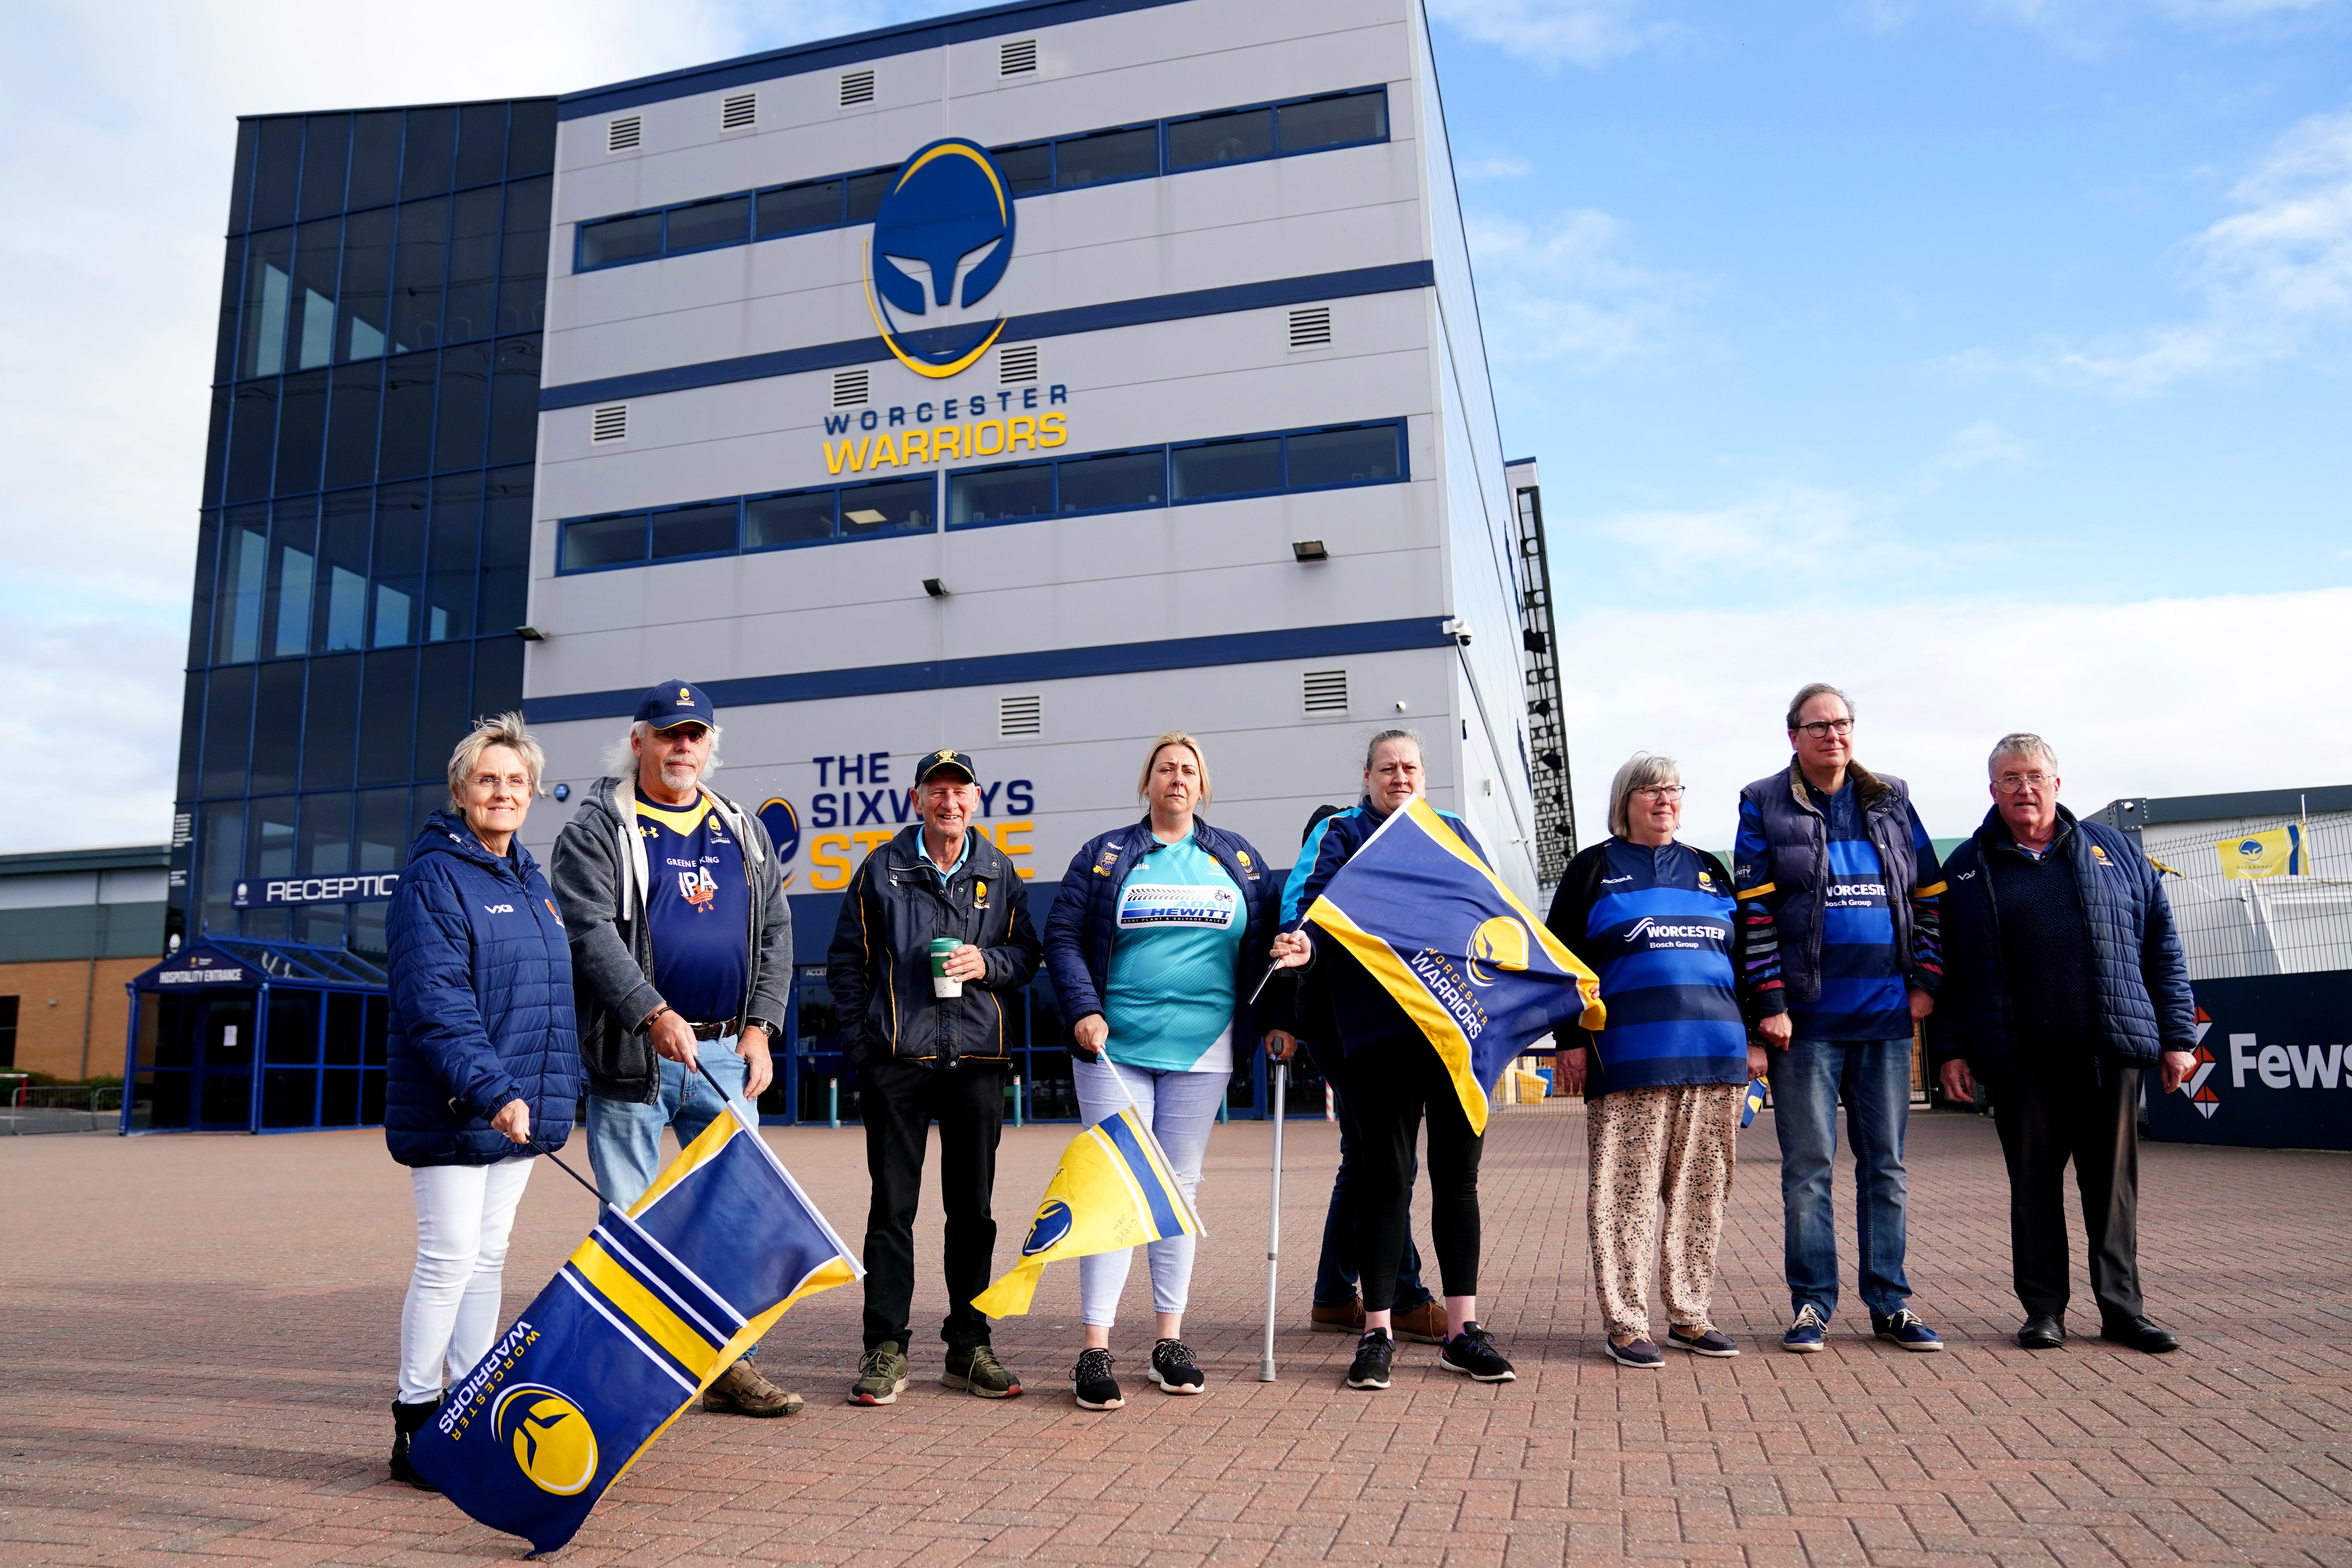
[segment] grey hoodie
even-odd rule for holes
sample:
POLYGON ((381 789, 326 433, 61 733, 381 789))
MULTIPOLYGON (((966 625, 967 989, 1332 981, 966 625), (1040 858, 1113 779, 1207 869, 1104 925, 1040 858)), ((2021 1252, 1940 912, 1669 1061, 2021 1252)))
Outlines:
MULTIPOLYGON (((591 1095, 651 1104, 659 1097, 657 1058, 641 1026, 666 1003, 649 979, 654 966, 646 910, 650 877, 643 838, 635 829, 635 793, 632 782, 607 777, 595 782, 558 837, 550 858, 550 879, 563 913, 572 952, 580 1047, 591 1095)), ((790 984, 793 945, 789 903, 782 890, 782 870, 768 834, 757 817, 705 785, 704 791, 743 847, 751 893, 747 994, 740 1016, 766 1026, 775 1047, 782 1049, 790 984)))

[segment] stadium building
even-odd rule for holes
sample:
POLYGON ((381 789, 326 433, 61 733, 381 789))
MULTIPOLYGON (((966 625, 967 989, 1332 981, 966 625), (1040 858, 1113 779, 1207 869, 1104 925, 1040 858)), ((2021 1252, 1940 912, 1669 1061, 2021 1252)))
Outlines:
MULTIPOLYGON (((764 1110, 790 1120, 855 1114, 822 973, 839 891, 862 857, 907 823, 914 759, 951 744, 978 759, 986 829, 1024 870, 1038 916, 1076 844, 1139 813, 1134 785, 1150 738, 1175 727, 1202 738, 1217 789, 1210 815, 1286 864, 1316 805, 1352 800, 1369 736, 1394 724, 1426 737, 1432 799, 1466 817, 1521 896, 1533 900, 1573 847, 1535 465, 1503 458, 1425 18, 1416 0, 1035 0, 544 99, 242 121, 222 311, 170 889, 173 941, 275 955, 240 967, 362 987, 403 854, 469 715, 520 704, 549 747, 551 786, 523 837, 542 856, 650 683, 690 679, 716 699, 725 732, 715 786, 762 813, 791 869, 799 969, 795 1036, 764 1110)), ((208 985, 168 987, 180 1066, 134 1048, 131 1124, 230 1125, 320 1125, 338 1052, 364 1072, 369 1043, 340 1044, 323 1003, 205 1089, 208 985)), ((1074 1115, 1059 1019, 1041 982, 1024 1012, 1023 1114, 1074 1115)), ((1232 1113, 1262 1111, 1256 1064, 1237 1071, 1232 1113)))

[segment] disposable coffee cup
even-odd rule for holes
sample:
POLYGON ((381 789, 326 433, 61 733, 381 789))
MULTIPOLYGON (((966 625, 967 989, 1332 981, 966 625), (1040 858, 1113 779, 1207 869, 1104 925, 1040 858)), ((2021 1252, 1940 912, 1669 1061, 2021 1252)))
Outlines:
POLYGON ((963 984, 959 980, 948 978, 944 973, 947 959, 961 943, 960 940, 952 937, 932 938, 929 946, 929 963, 935 998, 961 997, 963 984))

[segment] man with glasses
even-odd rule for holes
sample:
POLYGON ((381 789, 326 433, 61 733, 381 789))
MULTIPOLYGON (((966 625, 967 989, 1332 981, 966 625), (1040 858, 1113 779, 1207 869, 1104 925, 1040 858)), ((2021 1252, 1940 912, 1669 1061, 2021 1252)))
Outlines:
MULTIPOLYGON (((644 1194, 662 1168, 661 1134, 670 1128, 684 1149, 734 1104, 756 1126, 755 1102, 773 1078, 769 1042, 781 1034, 791 975, 792 929, 778 858, 761 821, 702 783, 716 764, 720 732, 709 698, 690 682, 665 681, 645 693, 627 735, 607 757, 608 776, 593 784, 552 847, 551 878, 569 933, 588 1095, 586 1122, 591 1160, 604 1197, 625 1209, 644 1194), (727 1091, 722 1101, 703 1072, 727 1091)), ((804 1402, 764 1378, 752 1362, 756 1345, 705 1391, 706 1410, 758 1416, 786 1416, 804 1402)))
POLYGON ((1843 1090, 1855 1164, 1859 1288, 1877 1336, 1913 1352, 1940 1352, 1943 1342, 1911 1309, 1906 1271, 1906 1176, 1902 1156, 1911 1089, 1914 1026, 1931 1013, 1941 973, 1937 899, 1944 889, 1934 848, 1900 779, 1867 771, 1853 759, 1853 706, 1835 686, 1812 682, 1798 691, 1786 714, 1791 764, 1742 790, 1733 868, 1743 928, 1743 984, 1759 1035, 1773 1052, 1769 1078, 1782 1160, 1786 1271, 1793 1315, 1781 1347, 1798 1354, 1822 1352, 1839 1293, 1832 1196, 1836 1108, 1843 1090))
POLYGON ((1949 961, 1932 1031, 1943 1088, 1955 1100, 1971 1101, 1978 1079, 1993 1090, 1997 1124, 2010 1176, 2013 1283, 2027 1318, 2015 1337, 2028 1351, 2062 1347, 2070 1279, 2063 1178, 2071 1158, 2084 1210, 2090 1279, 2102 1320, 2102 1338, 2153 1354, 2177 1350, 2178 1337, 2147 1319, 2136 1265, 2137 1125, 2143 1069, 2158 1067, 2163 1092, 2178 1090, 2194 1068, 2195 1007, 2180 945, 2156 868, 2125 833, 2078 819, 2057 801, 2061 784, 2055 754, 2037 734, 2006 734, 1989 758, 1993 808, 1948 865, 1949 961))

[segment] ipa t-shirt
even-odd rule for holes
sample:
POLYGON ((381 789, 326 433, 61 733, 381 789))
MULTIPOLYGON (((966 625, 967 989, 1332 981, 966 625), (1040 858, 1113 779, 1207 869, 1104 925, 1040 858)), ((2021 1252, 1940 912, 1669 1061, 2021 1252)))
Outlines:
POLYGON ((1247 926, 1246 902, 1241 889, 1220 864, 1189 836, 1176 844, 1158 843, 1134 864, 1119 890, 1116 907, 1117 926, 1104 1001, 1110 1058, 1116 1063, 1160 1070, 1231 1072, 1235 967, 1247 926))
POLYGON ((708 1023, 733 1020, 745 1004, 749 964, 750 892, 741 847, 705 795, 691 805, 672 810, 638 798, 635 816, 646 852, 650 882, 647 910, 654 964, 652 982, 665 1002, 688 1022, 708 1023))

